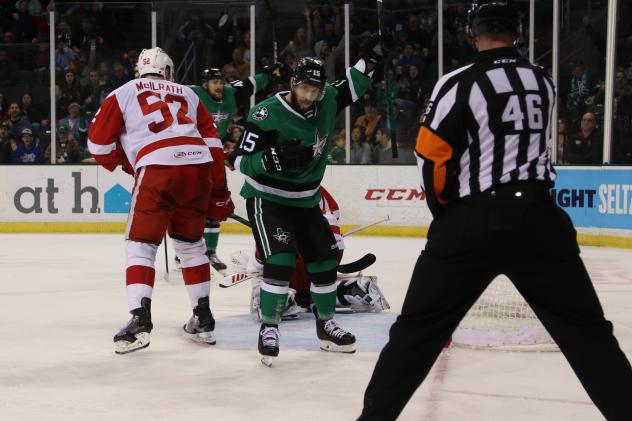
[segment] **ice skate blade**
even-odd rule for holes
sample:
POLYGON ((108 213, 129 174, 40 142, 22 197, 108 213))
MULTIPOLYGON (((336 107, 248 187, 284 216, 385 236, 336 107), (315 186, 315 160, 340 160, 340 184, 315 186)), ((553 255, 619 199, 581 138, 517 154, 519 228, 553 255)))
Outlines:
POLYGON ((320 349, 327 352, 348 353, 355 353, 356 351, 355 347, 355 343, 347 345, 337 345, 330 341, 324 340, 320 340, 320 349))
POLYGON ((187 331, 183 325, 183 329, 186 335, 192 342, 209 345, 216 345, 216 339, 213 331, 207 332, 191 333, 187 331))
POLYGON ((261 359, 262 364, 268 367, 271 367, 273 362, 277 357, 269 356, 262 356, 261 359))
POLYGON ((115 353, 120 355, 129 353, 148 347, 150 342, 148 332, 141 332, 135 335, 137 339, 133 342, 123 341, 125 340, 114 342, 115 353))

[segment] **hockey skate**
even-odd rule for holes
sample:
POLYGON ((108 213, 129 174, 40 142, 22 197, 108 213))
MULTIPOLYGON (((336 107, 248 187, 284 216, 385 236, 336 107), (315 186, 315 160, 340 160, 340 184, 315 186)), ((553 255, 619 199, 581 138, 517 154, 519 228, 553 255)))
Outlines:
POLYGON ((226 273, 227 265, 220 260, 216 253, 207 250, 206 255, 208 258, 212 267, 218 272, 225 277, 226 273))
POLYGON ((373 312, 377 313, 391 308, 382 292, 377 284, 377 277, 373 276, 358 276, 345 279, 341 279, 340 283, 337 289, 338 300, 342 306, 351 308, 352 312, 373 312))
POLYGON ((355 346, 356 339, 354 335, 339 327, 333 319, 327 320, 321 320, 317 318, 316 321, 316 327, 317 335, 320 341, 320 349, 329 352, 354 353, 356 351, 355 346))
POLYGON ((258 343, 258 349, 261 356, 261 362, 269 368, 276 357, 277 359, 279 352, 279 331, 277 326, 262 324, 260 329, 258 343))
MULTIPOLYGON (((310 312, 308 308, 301 307, 296 300, 296 291, 289 287, 285 308, 282 314, 282 320, 290 320, 297 319, 300 313, 310 312)), ((250 310, 250 314, 255 321, 261 321, 260 294, 260 281, 257 277, 257 281, 253 283, 254 285, 251 291, 250 310)))
POLYGON ((215 321, 209 306, 209 296, 198 298, 198 305, 193 310, 193 314, 186 324, 183 325, 183 329, 190 337, 194 342, 203 343, 211 345, 216 345, 216 340, 214 334, 215 321))
POLYGON ((141 307, 131 311, 132 317, 128 322, 113 338, 115 350, 115 354, 126 354, 149 346, 150 340, 150 333, 153 328, 151 320, 151 298, 144 297, 141 301, 141 307))

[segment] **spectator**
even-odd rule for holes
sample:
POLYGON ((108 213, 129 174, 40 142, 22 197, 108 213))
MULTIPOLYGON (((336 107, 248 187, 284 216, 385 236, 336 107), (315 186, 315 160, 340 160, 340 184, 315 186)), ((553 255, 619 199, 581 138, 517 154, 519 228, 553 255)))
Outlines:
POLYGON ((565 164, 564 155, 564 150, 567 144, 568 140, 568 134, 567 125, 565 119, 562 118, 558 119, 557 132, 557 150, 558 162, 565 164))
POLYGON ((600 165, 602 162, 602 157, 603 143, 600 132, 596 128, 597 124, 595 114, 588 112, 582 116, 581 123, 581 127, 579 132, 568 137, 566 145, 564 149, 564 161, 569 164, 592 165, 600 165))
POLYGON ((615 97, 632 96, 632 87, 629 83, 623 70, 618 70, 615 74, 615 91, 614 93, 615 97))
POLYGON ((244 126, 235 124, 230 127, 228 134, 222 139, 225 157, 227 158, 225 164, 231 171, 235 169, 228 158, 233 156, 237 147, 241 140, 242 135, 244 130, 244 126))
POLYGON ((57 70, 68 70, 72 61, 75 57, 75 53, 69 46, 70 40, 71 38, 69 33, 58 33, 57 38, 56 48, 55 55, 55 65, 57 70))
POLYGON ((450 60, 451 69, 456 69, 472 62, 474 55, 474 49, 465 32, 465 28, 459 28, 456 34, 455 41, 448 48, 448 57, 450 60))
POLYGON ((406 43, 408 45, 428 46, 429 44, 428 35, 421 29, 419 24, 419 20, 417 16, 412 14, 408 16, 407 25, 399 34, 399 41, 406 43))
POLYGON ((395 164, 401 162, 393 157, 391 140, 387 130, 380 126, 376 130, 376 144, 373 149, 373 162, 377 164, 395 164))
POLYGON ((0 49, 0 86, 11 86, 16 84, 18 75, 20 74, 20 69, 18 64, 15 60, 11 60, 8 53, 7 49, 0 49))
POLYGON ((427 83, 421 76, 419 68, 416 64, 410 64, 408 71, 408 76, 412 100, 417 104, 422 104, 426 95, 430 93, 427 87, 427 83))
POLYGON ((42 7, 41 2, 38 0, 28 0, 28 11, 31 16, 41 16, 44 11, 42 7))
POLYGON ((8 120, 9 119, 8 110, 6 102, 6 100, 3 93, 1 91, 0 93, 0 122, 4 122, 8 120))
POLYGON ((88 61, 86 53, 80 52, 76 57, 71 64, 71 68, 75 74, 76 79, 78 79, 80 89, 87 84, 88 75, 91 68, 88 65, 88 61))
POLYGON ((241 48, 235 48, 232 52, 232 61, 223 66, 222 72, 226 74, 233 69, 230 69, 231 66, 236 70, 237 74, 237 79, 247 79, 250 75, 250 66, 248 62, 244 61, 243 56, 243 52, 241 48))
POLYGON ((64 41, 64 44, 74 52, 78 42, 73 42, 73 38, 72 29, 70 25, 66 19, 62 17, 57 25, 57 40, 59 41, 60 39, 64 41))
POLYGON ((399 66, 401 66, 403 74, 408 73, 408 69, 410 65, 414 64, 418 66, 418 68, 423 68, 423 63, 421 59, 420 55, 416 54, 412 44, 406 43, 399 58, 399 66))
POLYGON ((363 128, 364 134, 364 139, 371 144, 375 144, 375 132, 381 120, 381 115, 377 111, 376 104, 370 99, 365 101, 364 108, 364 114, 359 116, 355 121, 354 126, 363 128))
POLYGON ((332 45, 328 41, 323 39, 314 44, 314 52, 318 58, 322 60, 325 68, 325 73, 327 76, 327 82, 332 83, 336 81, 336 65, 339 59, 342 59, 344 52, 344 42, 340 42, 336 48, 332 50, 332 45))
MULTIPOLYGON (((51 143, 51 133, 50 118, 46 117, 39 122, 41 123, 38 131, 33 134, 38 138, 40 147, 45 151, 51 143)), ((51 162, 49 158, 47 162, 51 162)))
POLYGON ((313 34, 311 27, 310 10, 305 7, 304 14, 307 25, 307 29, 303 26, 299 26, 296 30, 294 37, 280 53, 281 56, 288 52, 292 53, 297 58, 308 57, 312 55, 313 34))
POLYGON ((229 140, 232 142, 239 143, 244 130, 244 126, 236 124, 233 124, 230 129, 230 133, 229 140))
POLYGON ((6 122, 0 122, 0 164, 7 164, 11 163, 11 153, 12 151, 11 146, 11 142, 15 142, 14 138, 10 136, 9 128, 9 124, 6 122))
POLYGON ((585 99, 591 94, 591 86, 587 75, 583 63, 579 62, 574 65, 570 82, 569 92, 566 101, 566 105, 568 113, 570 126, 574 126, 577 121, 584 110, 585 104, 585 99))
POLYGON ((72 133, 74 138, 81 144, 79 145, 85 146, 87 139, 88 123, 86 119, 80 115, 80 105, 75 102, 68 105, 68 117, 65 118, 59 121, 59 127, 64 125, 68 127, 72 133))
POLYGON ((296 57, 293 53, 289 51, 281 55, 281 60, 284 65, 281 71, 281 79, 286 82, 290 82, 289 81, 293 75, 295 66, 297 61, 296 57))
POLYGON ((240 39, 241 39, 240 48, 242 49, 243 53, 243 59, 244 61, 249 63, 251 59, 251 52, 250 48, 251 38, 251 34, 249 30, 242 32, 240 39))
POLYGON ((9 125, 9 129, 12 137, 19 138, 23 130, 27 128, 31 130, 31 125, 29 120, 22 114, 19 104, 16 102, 11 102, 9 106, 9 118, 7 121, 9 125))
POLYGON ((95 31, 93 18, 87 17, 81 20, 81 31, 77 38, 78 38, 78 43, 76 53, 90 54, 90 53, 102 55, 108 55, 109 51, 105 43, 105 40, 95 31))
POLYGON ((613 132, 612 141, 612 163, 621 164, 632 164, 632 88, 628 83, 622 70, 615 73, 615 75, 613 132))
MULTIPOLYGON (((32 98, 31 94, 27 92, 22 95, 22 100, 21 109, 23 116, 27 118, 34 125, 39 126, 40 122, 44 117, 44 111, 40 109, 37 105, 33 104, 32 98)), ((32 127, 33 130, 37 130, 37 127, 32 127)))
MULTIPOLYGON (((325 40, 333 48, 338 45, 342 40, 342 16, 340 7, 331 7, 333 10, 334 16, 328 16, 322 13, 323 19, 322 33, 315 34, 315 40, 325 40)), ((330 8, 329 5, 324 5, 322 9, 330 8)))
POLYGON ((346 156, 345 145, 346 141, 344 133, 345 133, 343 129, 342 131, 335 135, 333 139, 334 146, 332 148, 329 153, 328 158, 329 163, 334 164, 345 164, 346 156))
POLYGON ((110 69, 109 65, 107 61, 102 61, 98 63, 97 69, 99 73, 99 81, 102 86, 105 86, 109 88, 107 89, 111 89, 110 84, 111 76, 110 69))
MULTIPOLYGON (((58 127, 58 134, 56 142, 56 163, 61 164, 72 164, 81 163, 86 156, 85 149, 82 148, 74 137, 73 133, 67 125, 63 124, 58 127)), ((50 145, 46 148, 45 157, 46 162, 50 161, 51 148, 50 145)))
POLYGON ((36 36, 36 31, 32 22, 32 18, 28 9, 28 1, 24 0, 19 0, 17 3, 17 11, 12 14, 10 20, 11 24, 9 26, 11 32, 15 34, 16 40, 17 42, 30 43, 36 36))
POLYGON ((89 73, 87 85, 82 89, 81 96, 81 100, 84 105, 85 110, 91 112, 96 112, 100 106, 103 100, 107 97, 109 90, 105 85, 105 82, 99 79, 99 72, 96 70, 91 70, 89 73))
POLYGON ((351 139, 350 162, 352 164, 371 164, 371 149, 370 145, 365 142, 364 135, 364 128, 360 126, 354 126, 351 133, 351 139))
POLYGON ((113 65, 113 76, 109 84, 112 90, 116 89, 128 82, 131 78, 126 72, 125 66, 120 62, 116 61, 113 65))
POLYGON ((40 164, 44 162, 44 156, 37 140, 33 136, 32 129, 26 128, 21 131, 21 142, 11 141, 11 147, 12 151, 11 155, 12 163, 17 164, 40 164))
POLYGON ((123 62, 126 68, 126 74, 132 78, 136 78, 135 71, 135 67, 138 60, 138 50, 130 50, 123 54, 123 62))
POLYGON ((56 91, 57 103, 57 112, 59 117, 67 116, 67 110, 69 105, 74 102, 78 102, 81 100, 80 87, 75 75, 71 70, 64 73, 64 79, 60 85, 57 85, 56 91))

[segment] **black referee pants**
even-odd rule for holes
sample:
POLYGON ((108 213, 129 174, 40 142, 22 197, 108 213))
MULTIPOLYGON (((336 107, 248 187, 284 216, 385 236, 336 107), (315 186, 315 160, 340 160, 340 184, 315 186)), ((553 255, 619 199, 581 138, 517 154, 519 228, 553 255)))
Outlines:
POLYGON ((444 344, 474 302, 497 275, 506 274, 529 304, 557 343, 590 397, 607 420, 632 420, 632 369, 613 334, 612 324, 604 318, 602 308, 579 254, 575 231, 569 217, 548 196, 547 190, 536 183, 518 183, 465 198, 450 205, 431 223, 427 243, 416 264, 401 313, 391 328, 389 341, 381 353, 364 396, 364 407, 360 420, 390 421, 396 419, 414 392, 423 381, 440 353, 444 344))

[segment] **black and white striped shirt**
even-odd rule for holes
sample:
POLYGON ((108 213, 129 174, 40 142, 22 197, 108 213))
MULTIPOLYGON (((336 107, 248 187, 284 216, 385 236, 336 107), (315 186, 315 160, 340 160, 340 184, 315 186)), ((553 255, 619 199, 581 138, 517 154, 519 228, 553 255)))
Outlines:
POLYGON ((550 162, 546 143, 552 136, 551 116, 555 99, 555 87, 546 71, 522 58, 513 47, 489 50, 479 53, 474 63, 451 72, 440 79, 434 88, 417 140, 416 151, 422 186, 426 192, 429 207, 434 214, 450 201, 486 190, 500 184, 525 180, 552 182, 556 177, 550 162))

